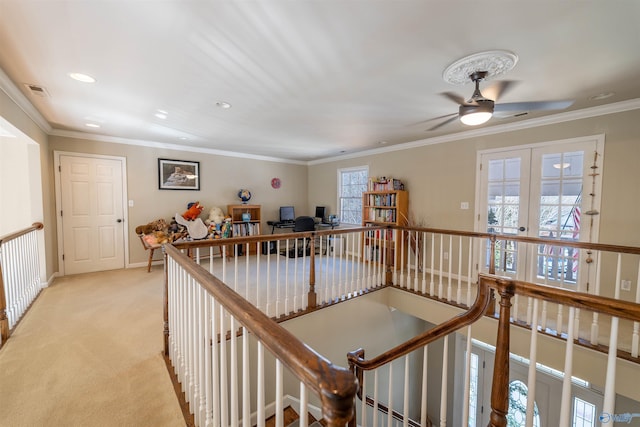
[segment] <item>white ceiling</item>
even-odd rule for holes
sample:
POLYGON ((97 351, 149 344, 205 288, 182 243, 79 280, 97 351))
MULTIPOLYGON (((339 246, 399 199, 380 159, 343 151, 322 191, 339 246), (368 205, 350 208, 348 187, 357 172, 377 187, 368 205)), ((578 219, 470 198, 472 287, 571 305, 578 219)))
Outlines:
MULTIPOLYGON (((515 53, 519 59, 515 68, 498 79, 518 82, 496 103, 574 99, 569 111, 640 98, 640 0, 593 1, 417 0, 218 1, 164 0, 0 0, 0 67, 53 128, 53 133, 86 132, 110 137, 228 151, 293 160, 310 161, 470 130, 457 120, 432 132, 425 130, 439 122, 425 120, 457 112, 456 104, 441 94, 450 91, 469 99, 474 85, 453 86, 442 79, 444 69, 459 58, 482 51, 501 49, 515 53), (98 79, 95 84, 80 83, 67 77, 70 72, 88 73, 98 79), (23 84, 36 84, 46 89, 49 97, 35 97, 23 84), (588 98, 608 91, 616 94, 599 102, 588 98), (160 109, 169 113, 164 121, 153 116, 160 109), (232 104, 230 109, 215 107, 218 100, 232 104), (99 130, 85 127, 88 122, 100 124, 99 130)), ((524 117, 491 119, 483 128, 530 119, 557 112, 532 112, 524 117)), ((490 81, 480 86, 490 90, 490 81)))

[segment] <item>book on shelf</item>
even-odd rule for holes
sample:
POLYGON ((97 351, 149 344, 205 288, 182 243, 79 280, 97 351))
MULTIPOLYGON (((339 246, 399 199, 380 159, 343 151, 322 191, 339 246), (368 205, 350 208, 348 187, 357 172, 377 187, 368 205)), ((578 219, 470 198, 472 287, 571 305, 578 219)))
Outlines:
POLYGON ((251 236, 260 234, 260 223, 233 223, 233 237, 240 237, 251 236))
POLYGON ((382 177, 378 178, 374 177, 370 177, 368 183, 368 191, 379 191, 400 190, 404 190, 404 185, 401 180, 392 178, 382 177))

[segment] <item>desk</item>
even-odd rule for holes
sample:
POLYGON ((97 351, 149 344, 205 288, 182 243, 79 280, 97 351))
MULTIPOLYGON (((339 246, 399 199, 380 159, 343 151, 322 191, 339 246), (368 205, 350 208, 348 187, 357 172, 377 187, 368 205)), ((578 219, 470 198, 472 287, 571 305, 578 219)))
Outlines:
MULTIPOLYGON (((292 229, 295 227, 295 223, 293 222, 267 221, 267 225, 271 226, 271 234, 274 234, 276 228, 281 229, 292 229)), ((333 223, 317 222, 315 225, 316 230, 326 229, 330 227, 332 230, 340 225, 340 223, 333 223)))

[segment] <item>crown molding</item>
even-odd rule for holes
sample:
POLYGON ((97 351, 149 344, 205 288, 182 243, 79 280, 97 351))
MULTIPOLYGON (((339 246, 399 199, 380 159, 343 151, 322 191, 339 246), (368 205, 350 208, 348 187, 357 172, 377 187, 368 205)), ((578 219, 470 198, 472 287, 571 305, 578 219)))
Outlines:
POLYGON ((7 75, 1 67, 0 69, 0 88, 43 132, 50 134, 53 129, 47 121, 7 75))
POLYGON ((419 147, 444 143, 527 129, 611 114, 640 109, 640 98, 639 98, 578 110, 560 113, 542 117, 523 120, 512 123, 491 126, 430 138, 375 149, 310 161, 306 164, 314 165, 349 159, 405 150, 419 147))
POLYGON ((222 150, 191 146, 159 142, 146 140, 132 139, 73 131, 54 129, 48 135, 103 142, 146 147, 199 153, 230 157, 240 158, 264 161, 302 165, 306 165, 307 161, 301 161, 249 154, 222 150))

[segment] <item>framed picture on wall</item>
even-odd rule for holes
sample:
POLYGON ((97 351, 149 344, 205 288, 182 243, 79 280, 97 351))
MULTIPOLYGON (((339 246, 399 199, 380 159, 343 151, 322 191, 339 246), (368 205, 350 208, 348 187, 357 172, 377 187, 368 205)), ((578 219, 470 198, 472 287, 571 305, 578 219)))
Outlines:
POLYGON ((167 159, 159 159, 158 158, 159 189, 172 190, 200 190, 200 177, 199 162, 193 161, 187 161, 167 159))

